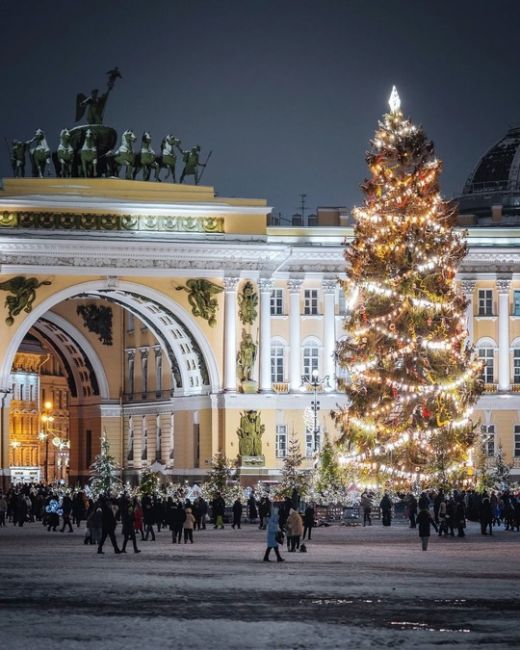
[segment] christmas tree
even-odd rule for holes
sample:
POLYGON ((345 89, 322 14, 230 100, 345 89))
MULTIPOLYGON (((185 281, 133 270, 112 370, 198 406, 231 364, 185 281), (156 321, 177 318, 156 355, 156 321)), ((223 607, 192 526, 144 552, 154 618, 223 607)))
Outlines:
POLYGON ((92 492, 96 495, 110 495, 113 490, 121 486, 121 481, 118 475, 120 469, 115 460, 110 454, 110 448, 105 429, 101 438, 101 453, 97 455, 91 466, 91 477, 90 479, 92 492))
POLYGON ((288 439, 287 453, 283 461, 283 465, 281 475, 281 481, 275 492, 276 496, 281 497, 291 497, 295 488, 300 496, 304 495, 308 488, 308 478, 304 472, 298 469, 301 465, 303 461, 303 456, 300 450, 300 445, 296 437, 293 435, 288 439))
POLYGON ((144 470, 141 476, 139 490, 142 495, 148 495, 152 496, 159 492, 159 475, 148 468, 144 470))
POLYGON ((390 100, 390 111, 380 123, 367 158, 371 176, 363 185, 365 204, 352 212, 356 223, 353 242, 346 251, 347 268, 344 286, 350 310, 345 323, 346 339, 337 346, 338 363, 347 370, 350 379, 345 388, 350 404, 333 412, 342 434, 341 442, 348 448, 342 462, 355 466, 361 478, 381 484, 389 479, 409 484, 444 484, 463 478, 468 449, 474 440, 474 426, 471 420, 472 406, 482 389, 481 365, 466 342, 465 313, 466 301, 455 285, 456 268, 466 253, 465 234, 455 229, 457 211, 440 197, 438 186, 441 164, 435 157, 433 145, 422 130, 403 117, 397 92, 394 87, 390 100))
POLYGON ((492 488, 499 490, 503 490, 508 488, 508 480, 510 476, 511 466, 505 462, 502 445, 499 445, 497 453, 494 459, 495 463, 489 472, 490 484, 492 488))
POLYGON ((238 458, 235 463, 219 453, 213 457, 211 467, 207 481, 203 484, 202 489, 205 498, 212 500, 219 492, 225 500, 228 500, 228 492, 233 488, 227 484, 232 481, 238 481, 240 475, 238 467, 238 458))

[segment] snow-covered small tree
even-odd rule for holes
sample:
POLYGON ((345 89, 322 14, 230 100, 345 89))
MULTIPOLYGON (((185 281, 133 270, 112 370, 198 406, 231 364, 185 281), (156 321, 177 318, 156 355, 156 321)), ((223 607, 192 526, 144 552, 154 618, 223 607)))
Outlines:
POLYGON ((238 480, 239 476, 239 472, 236 461, 232 461, 219 453, 213 457, 210 470, 207 481, 203 484, 202 489, 203 495, 211 501, 219 492, 225 499, 228 483, 231 480, 238 480))
POLYGON ((489 482, 494 489, 503 490, 509 486, 508 481, 511 471, 511 465, 505 462, 503 449, 501 445, 499 445, 497 453, 495 456, 495 464, 489 471, 489 482))
POLYGON ((158 474, 154 472, 149 469, 145 469, 142 474, 141 477, 139 489, 140 493, 144 495, 149 495, 151 496, 157 493, 159 489, 159 478, 158 474))
POLYGON ((115 490, 120 488, 122 484, 119 475, 120 469, 114 458, 110 453, 110 446, 104 429, 101 439, 101 450, 99 455, 97 455, 91 466, 91 476, 90 480, 92 492, 96 496, 104 495, 108 496, 115 490))
POLYGON ((288 439, 287 454, 283 461, 281 481, 275 492, 276 496, 281 497, 291 496, 295 488, 301 497, 308 491, 309 481, 308 477, 304 471, 298 469, 302 464, 304 458, 300 450, 300 445, 294 434, 288 439))

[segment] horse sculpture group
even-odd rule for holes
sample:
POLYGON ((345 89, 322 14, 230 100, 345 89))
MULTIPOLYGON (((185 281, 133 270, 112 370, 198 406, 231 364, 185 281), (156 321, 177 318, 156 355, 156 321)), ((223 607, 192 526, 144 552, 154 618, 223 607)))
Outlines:
MULTIPOLYGON (((11 153, 11 163, 14 177, 24 177, 26 153, 28 148, 32 169, 32 176, 44 178, 47 166, 53 161, 56 175, 61 178, 83 177, 92 178, 103 176, 108 177, 118 177, 124 167, 126 180, 136 179, 140 173, 143 181, 150 181, 153 172, 154 180, 158 182, 171 178, 171 182, 176 183, 176 166, 178 155, 182 156, 184 166, 179 182, 182 183, 186 177, 192 177, 197 186, 211 154, 211 151, 205 164, 200 162, 200 149, 198 145, 186 150, 181 149, 181 140, 170 134, 163 138, 159 156, 152 147, 152 138, 150 132, 144 132, 141 141, 140 151, 134 151, 135 135, 130 129, 123 132, 119 146, 99 154, 97 142, 96 127, 85 127, 78 136, 65 128, 59 134, 59 144, 55 152, 51 152, 43 131, 39 128, 31 140, 23 142, 17 140, 13 141, 11 153), (163 169, 167 170, 164 179, 159 178, 163 169)), ((114 143, 116 135, 114 131, 114 143)))

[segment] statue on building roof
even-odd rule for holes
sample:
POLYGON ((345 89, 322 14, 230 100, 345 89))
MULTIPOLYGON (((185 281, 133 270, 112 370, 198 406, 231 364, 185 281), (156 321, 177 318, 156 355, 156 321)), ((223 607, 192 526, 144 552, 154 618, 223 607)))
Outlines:
POLYGON ((212 151, 210 151, 205 163, 200 163, 200 152, 201 148, 199 144, 189 149, 185 150, 179 149, 183 156, 184 166, 179 182, 182 184, 185 177, 190 176, 194 176, 194 184, 198 185, 201 179, 204 170, 212 154, 212 151), (203 169, 199 174, 199 168, 203 168, 203 169))
POLYGON ((107 72, 108 77, 107 88, 106 92, 99 96, 99 89, 93 89, 88 97, 79 92, 76 98, 76 115, 75 122, 81 120, 87 109, 87 122, 91 125, 101 125, 103 122, 104 113, 108 97, 114 86, 117 79, 123 78, 117 66, 107 72))

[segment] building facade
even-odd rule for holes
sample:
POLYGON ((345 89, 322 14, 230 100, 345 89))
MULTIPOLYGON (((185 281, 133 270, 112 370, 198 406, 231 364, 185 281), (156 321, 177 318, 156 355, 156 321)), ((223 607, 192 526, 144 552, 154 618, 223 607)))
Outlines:
MULTIPOLYGON (((20 467, 43 468, 41 435, 39 450, 15 457, 13 441, 26 441, 43 432, 41 421, 46 401, 52 402, 54 437, 69 443, 47 465, 48 476, 82 483, 88 479, 90 464, 100 448, 100 436, 104 431, 127 480, 136 481, 145 467, 159 470, 170 480, 202 480, 215 454, 240 459, 243 481, 277 480, 290 436, 297 437, 309 468, 324 436, 337 437, 329 412, 345 400, 341 384, 349 379, 335 363, 335 344, 343 335, 342 323, 348 303, 338 283, 345 271, 344 250, 354 231, 343 209, 319 209, 311 225, 271 225, 266 201, 216 197, 212 187, 159 184, 113 179, 5 179, 0 196, 0 289, 5 297, 6 313, 0 324, 1 472, 4 482, 20 475, 20 467), (27 371, 27 384, 38 384, 38 399, 23 404, 12 387, 20 370, 20 356, 31 341, 40 344, 41 360, 27 371), (34 424, 17 424, 13 415, 29 408, 34 424)), ((461 287, 468 299, 468 336, 485 362, 486 391, 478 403, 479 435, 490 464, 500 447, 520 476, 520 225, 497 220, 498 208, 490 206, 491 222, 478 223, 473 203, 461 213, 461 225, 469 227, 469 252, 459 272, 461 287)))

